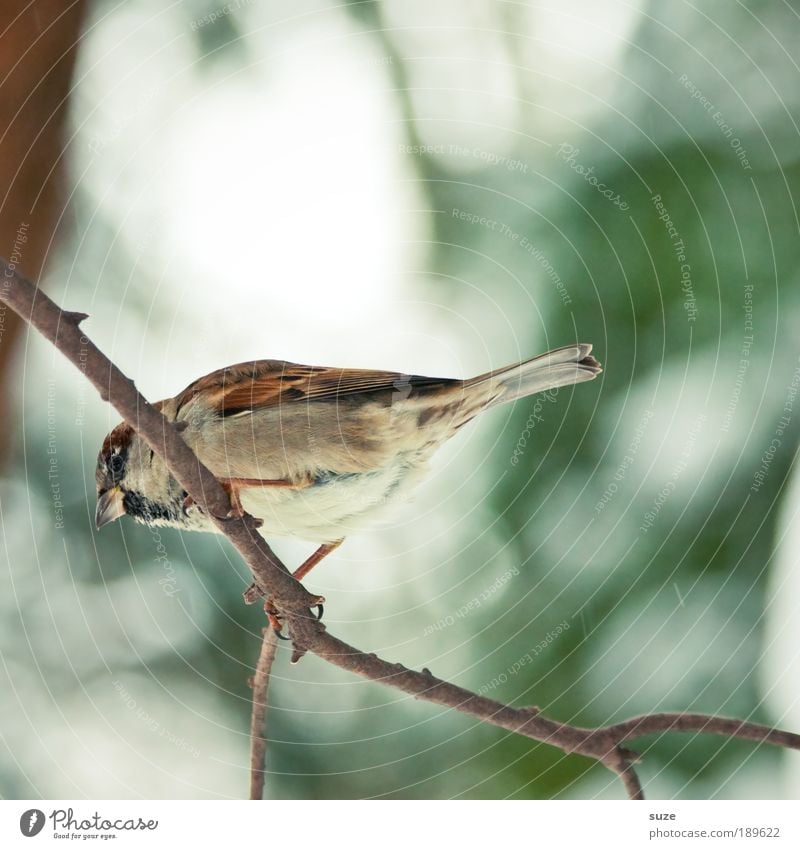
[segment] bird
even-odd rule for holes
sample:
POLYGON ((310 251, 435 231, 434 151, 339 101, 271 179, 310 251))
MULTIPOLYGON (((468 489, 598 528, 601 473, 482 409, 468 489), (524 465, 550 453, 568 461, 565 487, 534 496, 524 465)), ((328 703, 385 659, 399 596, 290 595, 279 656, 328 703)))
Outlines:
MULTIPOLYGON (((261 522, 260 532, 266 537, 288 536, 319 544, 314 553, 293 573, 299 581, 353 532, 376 523, 425 478, 431 456, 466 423, 485 410, 545 391, 594 379, 602 370, 589 344, 577 343, 546 352, 534 358, 468 379, 438 378, 376 370, 310 366, 276 360, 256 360, 225 367, 201 377, 175 396, 154 404, 180 430, 182 438, 219 481, 231 498, 231 515, 250 514, 261 522)), ((165 462, 127 422, 121 422, 104 439, 96 465, 97 504, 95 517, 97 530, 127 514, 139 523, 196 531, 218 532, 217 526, 171 475, 165 462)))

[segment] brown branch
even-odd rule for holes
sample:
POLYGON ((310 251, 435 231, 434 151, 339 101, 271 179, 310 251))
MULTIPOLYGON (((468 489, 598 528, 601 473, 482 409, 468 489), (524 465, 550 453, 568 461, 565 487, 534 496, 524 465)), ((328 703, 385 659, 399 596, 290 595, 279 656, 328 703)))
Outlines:
POLYGON ((252 683, 253 690, 251 723, 250 800, 263 800, 265 773, 267 699, 270 681, 270 673, 275 658, 277 646, 277 636, 272 627, 265 627, 263 631, 263 638, 260 653, 252 683))
POLYGON ((679 731, 718 734, 800 750, 800 735, 749 722, 700 714, 666 713, 654 714, 599 728, 584 728, 545 718, 536 707, 517 708, 499 703, 437 678, 427 671, 417 672, 358 650, 331 635, 309 610, 319 599, 306 591, 289 573, 256 531, 258 524, 252 517, 227 518, 230 504, 222 487, 185 444, 176 429, 138 393, 135 387, 77 327, 86 315, 61 311, 51 300, 0 260, 0 298, 43 334, 77 366, 116 409, 165 460, 173 476, 231 540, 254 574, 258 592, 247 592, 250 601, 260 593, 272 597, 283 616, 293 640, 295 660, 308 650, 333 664, 368 679, 388 685, 423 700, 447 707, 501 728, 598 761, 620 776, 631 799, 643 799, 643 791, 632 764, 638 756, 621 745, 632 739, 658 733, 679 731))

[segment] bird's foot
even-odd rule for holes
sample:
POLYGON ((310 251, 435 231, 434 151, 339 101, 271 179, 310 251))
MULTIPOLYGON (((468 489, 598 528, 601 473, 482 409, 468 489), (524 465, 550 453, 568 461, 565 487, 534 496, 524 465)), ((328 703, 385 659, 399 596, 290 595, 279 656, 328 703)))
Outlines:
MULTIPOLYGON (((279 638, 287 641, 291 639, 283 635, 282 630, 283 624, 279 613, 271 599, 267 599, 264 605, 264 610, 269 623, 279 638)), ((313 604, 310 609, 316 610, 315 616, 317 620, 321 620, 324 613, 324 609, 323 602, 326 600, 321 596, 316 596, 313 604)))

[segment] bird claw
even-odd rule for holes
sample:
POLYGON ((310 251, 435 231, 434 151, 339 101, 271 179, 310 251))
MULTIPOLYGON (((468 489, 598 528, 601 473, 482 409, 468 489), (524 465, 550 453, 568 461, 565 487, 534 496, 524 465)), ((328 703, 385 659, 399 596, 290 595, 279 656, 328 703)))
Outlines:
MULTIPOLYGON (((283 625, 281 621, 280 616, 271 599, 267 599, 264 604, 264 611, 267 616, 269 624, 276 634, 277 638, 287 641, 291 641, 291 638, 283 635, 282 630, 283 625)), ((309 610, 316 610, 315 617, 317 621, 321 621, 324 614, 324 609, 323 602, 326 600, 321 596, 316 596, 317 601, 309 610)), ((245 598, 247 601, 247 593, 245 593, 245 598)))
POLYGON ((279 614, 270 600, 267 600, 264 605, 264 609, 271 627, 279 639, 287 641, 290 641, 290 637, 283 635, 282 630, 282 625, 279 614))

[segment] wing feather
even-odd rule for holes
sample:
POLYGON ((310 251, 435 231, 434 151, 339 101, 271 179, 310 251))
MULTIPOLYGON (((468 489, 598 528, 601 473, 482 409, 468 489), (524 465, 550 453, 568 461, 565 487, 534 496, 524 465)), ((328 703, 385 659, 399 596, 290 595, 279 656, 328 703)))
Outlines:
POLYGON ((407 375, 395 372, 305 366, 276 360, 261 360, 229 366, 195 381, 169 402, 169 413, 176 421, 186 421, 185 440, 218 478, 280 480, 295 484, 324 473, 347 474, 384 469, 396 459, 399 444, 412 451, 428 438, 418 424, 418 410, 425 402, 421 399, 430 391, 454 388, 460 398, 463 381, 407 375))
POLYGON ((176 397, 177 411, 199 393, 203 393, 209 406, 225 417, 291 402, 341 400, 347 396, 373 392, 378 393, 388 392, 401 394, 405 397, 420 390, 461 385, 462 381, 458 380, 406 375, 398 372, 309 366, 276 360, 260 360, 233 365, 219 370, 192 383, 176 397))

